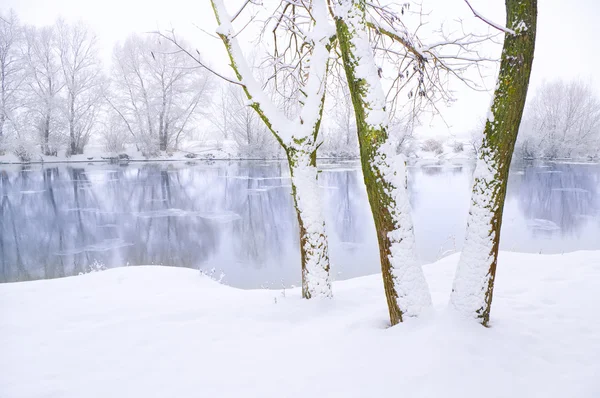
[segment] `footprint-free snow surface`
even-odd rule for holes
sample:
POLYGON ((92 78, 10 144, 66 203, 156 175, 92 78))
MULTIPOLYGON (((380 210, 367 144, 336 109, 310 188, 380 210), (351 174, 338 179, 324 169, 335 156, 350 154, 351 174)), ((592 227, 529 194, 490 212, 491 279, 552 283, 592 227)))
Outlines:
POLYGON ((471 320, 460 319, 446 307, 458 256, 451 256, 424 267, 436 308, 426 316, 388 329, 386 304, 379 274, 334 283, 334 300, 301 300, 299 290, 241 290, 223 286, 193 270, 167 267, 125 267, 68 278, 0 285, 0 398, 43 397, 77 398, 224 397, 446 397, 557 397, 600 398, 600 321, 597 315, 600 304, 600 252, 578 252, 561 255, 539 255, 501 253, 493 305, 491 327, 487 329, 471 320))

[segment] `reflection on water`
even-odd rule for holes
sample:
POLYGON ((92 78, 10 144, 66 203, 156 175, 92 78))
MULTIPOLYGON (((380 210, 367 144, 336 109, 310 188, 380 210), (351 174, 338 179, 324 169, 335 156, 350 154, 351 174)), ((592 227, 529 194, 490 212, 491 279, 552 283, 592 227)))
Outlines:
MULTIPOLYGON (((300 283, 300 267, 296 218, 293 211, 289 176, 285 162, 217 162, 191 164, 175 163, 120 166, 104 165, 1 167, 0 175, 0 281, 7 282, 74 275, 100 267, 147 264, 159 264, 200 269, 234 286, 278 288, 300 283)), ((547 164, 514 166, 510 176, 501 246, 506 250, 552 253, 583 249, 600 249, 600 165, 547 164)), ((374 228, 358 162, 323 163, 320 179, 326 212, 334 277, 340 279, 377 272, 379 268, 374 228)), ((472 165, 411 167, 409 181, 419 256, 424 263, 461 249, 470 197, 472 165)))

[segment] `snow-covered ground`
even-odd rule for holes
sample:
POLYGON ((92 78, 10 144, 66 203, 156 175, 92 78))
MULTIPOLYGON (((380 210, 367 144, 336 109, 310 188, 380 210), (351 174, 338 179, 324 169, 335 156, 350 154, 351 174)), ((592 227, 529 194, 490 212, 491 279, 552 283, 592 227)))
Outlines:
POLYGON ((6 152, 0 156, 0 164, 5 163, 9 164, 30 163, 56 163, 79 162, 97 162, 108 161, 112 158, 118 158, 119 155, 127 154, 129 161, 187 161, 195 159, 237 159, 242 158, 234 143, 230 141, 219 143, 211 141, 207 142, 191 141, 182 146, 182 150, 164 152, 152 157, 146 156, 133 145, 129 145, 125 150, 117 152, 109 152, 104 149, 102 145, 90 145, 86 146, 84 154, 70 156, 66 156, 64 151, 60 151, 57 156, 48 156, 44 155, 37 149, 31 153, 29 162, 24 162, 12 152, 6 152))
POLYGON ((387 329, 387 313, 380 275, 375 275, 334 283, 334 299, 302 301, 299 290, 239 290, 219 284, 193 270, 164 267, 127 267, 61 279, 0 285, 0 396, 10 398, 33 397, 89 398, 124 397, 369 397, 386 396, 427 397, 600 397, 600 321, 596 315, 600 302, 600 252, 580 252, 551 256, 503 252, 500 258, 490 329, 457 317, 446 308, 458 255, 454 255, 424 267, 436 310, 420 319, 387 329))

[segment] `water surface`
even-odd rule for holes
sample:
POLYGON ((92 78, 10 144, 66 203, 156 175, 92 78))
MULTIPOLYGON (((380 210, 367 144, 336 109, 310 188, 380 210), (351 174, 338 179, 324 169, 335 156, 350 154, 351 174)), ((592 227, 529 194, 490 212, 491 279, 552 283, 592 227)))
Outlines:
MULTIPOLYGON (((96 269, 130 265, 151 264, 196 268, 230 285, 245 288, 265 287, 276 288, 298 284, 300 277, 297 224, 293 210, 289 174, 285 162, 219 161, 211 163, 170 163, 117 165, 95 164, 0 166, 0 282, 7 282, 70 276, 96 269)), ((511 172, 503 222, 501 249, 526 252, 557 253, 585 249, 600 250, 600 165, 547 163, 534 165, 514 165, 511 172)), ((358 162, 325 162, 321 162, 320 182, 325 205, 334 279, 341 279, 379 272, 379 262, 374 228, 358 162)), ((419 258, 424 264, 459 250, 464 238, 472 178, 472 165, 432 165, 409 168, 409 183, 419 258)))

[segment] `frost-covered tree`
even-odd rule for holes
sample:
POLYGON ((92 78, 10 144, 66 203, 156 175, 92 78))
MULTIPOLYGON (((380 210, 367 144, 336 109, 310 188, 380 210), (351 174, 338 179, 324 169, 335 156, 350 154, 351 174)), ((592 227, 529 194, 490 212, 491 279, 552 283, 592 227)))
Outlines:
POLYGON ((524 157, 568 158, 575 157, 593 156, 599 154, 600 142, 600 98, 594 92, 588 83, 578 80, 567 82, 557 80, 544 83, 538 90, 532 100, 528 103, 517 143, 517 148, 524 157))
POLYGON ((499 74, 491 108, 486 121, 483 138, 474 174, 474 183, 465 241, 456 273, 451 296, 451 303, 461 314, 478 319, 485 327, 489 324, 490 314, 497 263, 502 219, 509 169, 526 99, 534 53, 537 17, 537 0, 506 0, 506 27, 499 74))
POLYGON ((425 108, 435 112, 437 101, 451 101, 452 95, 448 87, 449 79, 457 78, 469 87, 475 87, 474 82, 465 77, 464 72, 471 67, 490 60, 481 54, 477 46, 490 37, 466 32, 460 28, 451 33, 442 27, 428 45, 417 33, 427 22, 426 12, 410 10, 410 4, 360 0, 337 0, 331 2, 336 25, 339 48, 353 104, 357 128, 363 174, 378 236, 382 271, 391 324, 401 322, 405 317, 416 316, 432 303, 423 272, 416 260, 414 235, 406 184, 407 178, 404 158, 396 153, 407 150, 403 142, 425 108), (414 27, 405 21, 410 16, 415 16, 417 21, 414 27))
POLYGON ((210 90, 210 80, 206 71, 198 67, 192 60, 170 41, 151 36, 144 37, 133 35, 121 45, 116 45, 113 54, 112 95, 109 99, 110 106, 120 117, 126 128, 142 151, 149 154, 176 148, 183 138, 190 132, 202 110, 202 102, 210 90))
POLYGON ((273 19, 276 23, 274 33, 275 40, 284 41, 276 35, 281 31, 286 35, 285 43, 298 43, 298 46, 284 44, 280 53, 277 41, 274 45, 273 62, 275 69, 274 76, 279 79, 278 87, 294 89, 286 92, 286 100, 277 103, 270 98, 267 92, 253 74, 238 41, 238 33, 231 24, 251 1, 246 1, 241 9, 232 16, 228 13, 222 0, 212 0, 212 4, 219 27, 217 31, 229 55, 237 80, 237 84, 242 86, 250 104, 273 134, 287 155, 292 181, 292 190, 300 231, 300 244, 302 268, 302 297, 331 296, 331 286, 329 274, 329 253, 322 207, 317 180, 316 153, 318 146, 318 135, 322 117, 330 47, 335 30, 328 20, 326 0, 315 0, 305 4, 280 3, 273 19), (282 74, 290 78, 281 81, 282 74))
POLYGON ((376 64, 369 31, 365 0, 340 0, 335 2, 334 10, 338 40, 355 114, 363 174, 369 200, 375 223, 379 245, 382 271, 391 324, 402 322, 404 317, 416 316, 432 303, 424 273, 416 261, 415 242, 407 185, 404 157, 396 154, 396 145, 389 137, 388 129, 389 115, 386 109, 386 99, 380 78, 379 68, 376 64))
POLYGON ((59 19, 57 23, 57 46, 65 89, 65 99, 63 109, 68 130, 68 154, 82 154, 94 128, 99 122, 98 118, 101 108, 105 81, 102 71, 102 65, 99 57, 96 37, 89 27, 81 23, 70 25, 59 19))
POLYGON ((221 88, 219 100, 214 102, 214 111, 211 116, 211 121, 221 133, 224 139, 234 141, 241 157, 259 157, 264 158, 269 156, 275 154, 279 145, 265 124, 254 110, 247 105, 247 97, 241 88, 229 84, 221 88))
POLYGON ((344 76, 336 76, 333 80, 333 84, 329 84, 328 100, 326 103, 326 114, 328 117, 329 127, 324 135, 324 142, 321 150, 332 154, 346 156, 356 156, 358 153, 358 148, 355 119, 351 96, 347 86, 341 79, 345 79, 344 76))
POLYGON ((41 27, 25 27, 25 35, 24 66, 26 74, 26 99, 24 103, 28 110, 27 121, 23 129, 36 131, 38 136, 36 141, 39 142, 43 153, 47 155, 56 154, 60 140, 59 134, 61 100, 60 94, 64 86, 64 82, 59 55, 57 51, 57 32, 55 26, 41 27))
POLYGON ((8 14, 0 14, 0 155, 4 149, 5 141, 8 134, 16 129, 16 112, 21 106, 22 98, 19 97, 20 92, 25 75, 23 65, 22 49, 23 35, 23 30, 15 13, 11 10, 8 14))

